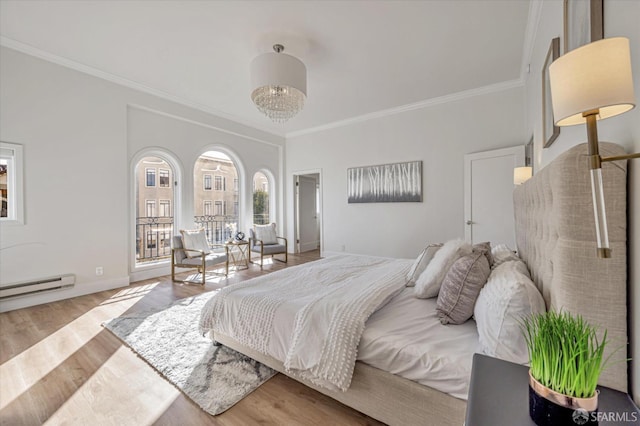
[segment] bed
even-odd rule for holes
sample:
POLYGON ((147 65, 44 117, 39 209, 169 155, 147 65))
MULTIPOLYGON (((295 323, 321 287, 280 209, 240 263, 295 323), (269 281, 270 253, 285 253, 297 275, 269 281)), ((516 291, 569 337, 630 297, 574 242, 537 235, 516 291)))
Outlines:
MULTIPOLYGON (((217 328, 211 335, 214 340, 241 352, 359 411, 388 424, 459 425, 464 422, 466 390, 463 377, 470 371, 471 354, 476 351, 473 320, 458 326, 454 354, 460 355, 457 360, 446 360, 459 366, 462 382, 448 381, 450 371, 438 371, 440 343, 415 355, 420 361, 409 367, 407 362, 394 365, 392 360, 407 354, 389 355, 381 349, 385 340, 393 340, 393 329, 417 320, 409 314, 412 295, 395 279, 408 271, 410 261, 392 261, 379 258, 363 257, 354 263, 361 263, 361 274, 352 270, 349 262, 342 257, 314 262, 313 266, 294 267, 293 279, 300 284, 300 294, 290 296, 293 301, 304 292, 304 286, 322 285, 325 274, 343 275, 345 283, 337 293, 327 290, 328 297, 341 301, 342 292, 355 294, 354 310, 368 317, 366 328, 359 330, 363 338, 355 344, 368 348, 364 357, 339 344, 314 347, 314 336, 291 336, 295 321, 325 321, 334 334, 341 332, 351 335, 352 329, 344 330, 331 321, 343 309, 330 304, 318 306, 318 310, 289 320, 281 318, 283 311, 270 308, 285 302, 272 300, 265 305, 253 305, 265 295, 250 293, 256 279, 233 286, 234 290, 249 293, 249 301, 225 308, 224 297, 215 297, 219 315, 230 317, 230 326, 217 328), (346 379, 339 368, 332 364, 333 358, 349 359, 357 357, 353 375, 346 379), (412 372, 425 365, 432 369, 433 381, 414 381, 399 375, 411 376, 412 372), (330 368, 308 375, 302 366, 321 357, 330 368), (360 281, 381 280, 381 290, 373 295, 360 281), (287 338, 299 349, 292 358, 281 345, 287 338), (265 330, 275 330, 277 343, 261 341, 265 330), (264 323, 245 321, 245 316, 236 316, 237 311, 262 319, 264 323), (362 274, 368 278, 358 281, 353 276, 362 274), (250 335, 251 328, 258 328, 261 332, 250 335)), ((566 310, 583 315, 587 320, 608 331, 614 341, 626 343, 626 168, 624 163, 604 163, 603 174, 613 259, 597 259, 585 145, 579 145, 564 153, 514 192, 517 249, 549 308, 566 310)), ((626 392, 626 362, 616 362, 602 374, 601 384, 626 392)), ((619 155, 623 150, 614 144, 602 144, 603 155, 619 155)), ((623 360, 627 352, 619 351, 613 358, 623 360)), ((210 320, 203 314, 204 323, 210 320)))

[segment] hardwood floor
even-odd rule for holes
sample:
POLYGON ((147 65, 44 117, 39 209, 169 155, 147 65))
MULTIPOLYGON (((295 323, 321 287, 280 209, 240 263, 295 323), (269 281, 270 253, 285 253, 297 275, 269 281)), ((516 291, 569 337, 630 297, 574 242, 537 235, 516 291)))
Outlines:
POLYGON ((206 413, 163 378, 108 331, 101 327, 102 322, 125 313, 158 308, 177 300, 287 267, 318 259, 319 252, 290 255, 288 264, 276 262, 260 267, 254 264, 247 270, 234 272, 226 279, 222 277, 207 280, 206 286, 172 283, 169 276, 135 283, 126 288, 108 291, 0 314, 0 425, 15 425, 66 424, 71 425, 239 425, 262 424, 285 425, 345 424, 372 425, 380 423, 280 374, 271 379, 226 412, 214 417, 206 413))

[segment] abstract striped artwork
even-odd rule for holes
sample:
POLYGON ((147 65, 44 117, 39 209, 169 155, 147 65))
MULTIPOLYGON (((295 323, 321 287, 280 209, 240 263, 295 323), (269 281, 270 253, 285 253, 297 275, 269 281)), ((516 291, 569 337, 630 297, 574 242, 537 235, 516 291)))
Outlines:
POLYGON ((352 168, 348 168, 348 203, 398 202, 422 202, 422 161, 407 162, 352 168))

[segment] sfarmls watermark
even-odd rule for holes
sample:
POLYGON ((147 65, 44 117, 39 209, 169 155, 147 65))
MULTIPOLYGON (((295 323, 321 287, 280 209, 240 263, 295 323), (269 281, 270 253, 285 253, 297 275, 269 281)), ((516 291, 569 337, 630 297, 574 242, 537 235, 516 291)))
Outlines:
POLYGON ((573 420, 576 425, 583 425, 589 422, 599 422, 603 421, 623 423, 628 422, 636 425, 639 419, 637 412, 609 412, 605 411, 601 412, 590 412, 582 409, 578 409, 573 412, 572 416, 573 420))

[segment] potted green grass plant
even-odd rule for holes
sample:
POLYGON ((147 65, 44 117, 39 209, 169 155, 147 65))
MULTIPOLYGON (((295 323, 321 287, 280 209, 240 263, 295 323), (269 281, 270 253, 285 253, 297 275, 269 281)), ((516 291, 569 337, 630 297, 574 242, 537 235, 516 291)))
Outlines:
POLYGON ((603 356, 607 339, 605 330, 602 340, 598 339, 596 329, 584 321, 582 317, 563 312, 550 311, 524 318, 522 326, 530 358, 529 409, 531 418, 538 426, 577 425, 598 425, 597 418, 598 397, 596 387, 600 374, 606 363, 603 356))

